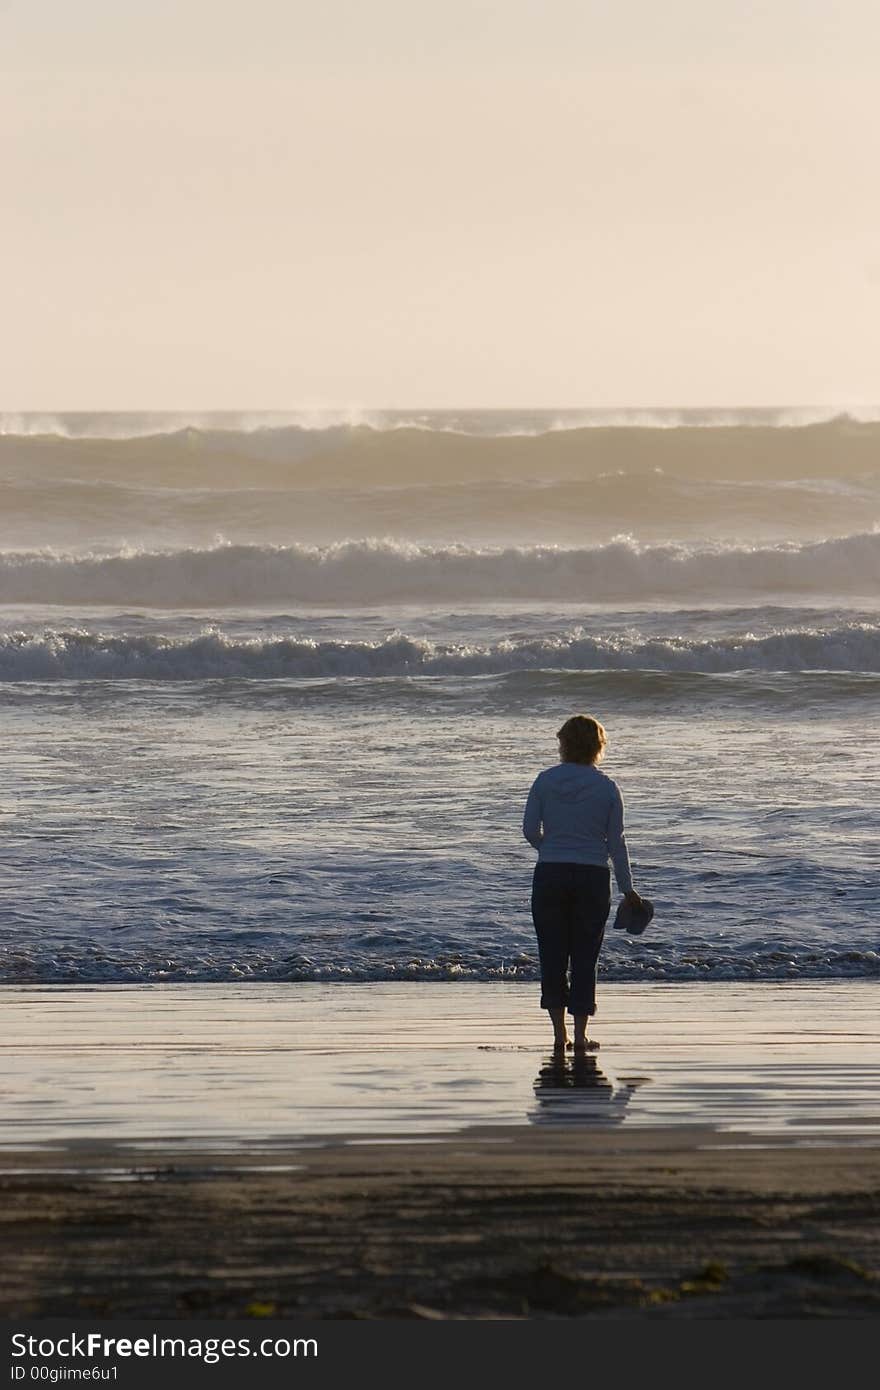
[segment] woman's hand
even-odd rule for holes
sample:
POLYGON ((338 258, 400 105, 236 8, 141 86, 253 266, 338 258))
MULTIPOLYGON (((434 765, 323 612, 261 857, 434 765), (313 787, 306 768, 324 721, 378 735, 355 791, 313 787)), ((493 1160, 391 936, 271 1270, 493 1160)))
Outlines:
POLYGON ((637 909, 641 908, 643 901, 640 895, 635 890, 631 890, 624 895, 625 900, 630 907, 637 909))

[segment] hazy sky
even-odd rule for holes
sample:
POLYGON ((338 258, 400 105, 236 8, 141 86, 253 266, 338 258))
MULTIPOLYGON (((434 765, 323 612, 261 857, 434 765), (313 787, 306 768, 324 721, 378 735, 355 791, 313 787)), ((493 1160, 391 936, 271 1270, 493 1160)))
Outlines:
POLYGON ((851 404, 880 401, 880 121, 877 96, 880 9, 872 0, 390 0, 0 0, 0 256, 3 314, 0 342, 0 409, 292 408, 298 406, 535 406, 851 404))

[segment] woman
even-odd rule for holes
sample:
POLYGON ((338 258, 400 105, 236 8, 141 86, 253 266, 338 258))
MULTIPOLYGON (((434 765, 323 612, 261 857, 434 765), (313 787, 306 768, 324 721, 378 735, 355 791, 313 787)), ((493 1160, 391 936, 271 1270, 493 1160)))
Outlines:
POLYGON ((541 973, 541 1007, 548 1011, 553 1025, 555 1050, 564 1051, 567 1045, 565 1009, 574 1016, 574 1051, 581 1054, 598 1045, 587 1043, 588 1017, 596 1012, 595 993, 598 958, 611 905, 608 860, 612 861, 618 886, 630 905, 640 909, 643 899, 634 891, 624 828, 623 800, 615 782, 596 768, 608 741, 602 724, 588 715, 570 717, 558 732, 561 762, 539 773, 528 794, 523 823, 524 837, 538 850, 531 904, 538 942, 541 973))

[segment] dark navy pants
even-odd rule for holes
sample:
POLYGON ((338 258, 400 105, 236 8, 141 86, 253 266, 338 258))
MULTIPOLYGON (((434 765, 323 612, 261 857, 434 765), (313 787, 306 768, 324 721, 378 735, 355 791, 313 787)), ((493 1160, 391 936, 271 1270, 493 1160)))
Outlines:
POLYGON ((597 866, 568 863, 539 863, 534 872, 531 906, 538 941, 541 975, 541 1007, 547 1009, 566 1007, 571 1014, 593 1014, 596 1009, 595 993, 598 958, 611 905, 609 869, 597 866))

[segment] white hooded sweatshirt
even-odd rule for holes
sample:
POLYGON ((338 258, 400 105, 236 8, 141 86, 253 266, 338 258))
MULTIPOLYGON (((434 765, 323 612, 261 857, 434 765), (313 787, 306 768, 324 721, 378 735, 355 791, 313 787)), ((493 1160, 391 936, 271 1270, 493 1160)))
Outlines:
POLYGON ((594 766, 569 762, 561 762, 539 773, 528 794, 523 822, 523 835, 538 851, 538 863, 561 862, 595 865, 607 868, 610 856, 619 890, 623 893, 631 892, 633 884, 624 828, 624 808, 621 793, 613 780, 594 766))

